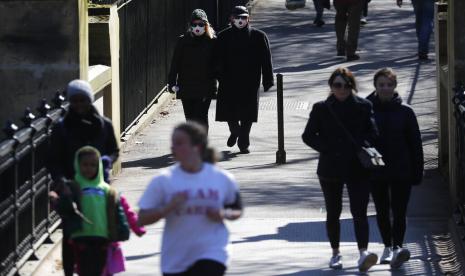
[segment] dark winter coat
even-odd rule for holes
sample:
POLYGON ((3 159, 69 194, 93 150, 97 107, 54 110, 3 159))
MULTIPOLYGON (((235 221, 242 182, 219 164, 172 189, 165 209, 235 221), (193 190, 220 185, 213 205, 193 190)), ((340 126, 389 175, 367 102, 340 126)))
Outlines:
POLYGON ((256 122, 258 117, 259 93, 260 83, 263 75, 263 87, 268 88, 274 85, 273 71, 270 47, 266 33, 248 26, 240 30, 234 26, 231 26, 219 33, 218 37, 217 50, 220 74, 219 79, 219 87, 216 111, 216 121, 240 120, 256 122))
POLYGON ((212 98, 216 94, 217 88, 217 81, 215 77, 214 49, 214 45, 216 38, 211 39, 206 34, 199 37, 192 35, 189 31, 184 35, 180 36, 177 42, 172 59, 170 70, 168 78, 168 83, 170 87, 177 85, 180 89, 177 93, 177 98, 184 99, 212 98))
POLYGON ((92 146, 99 150, 102 156, 106 155, 110 157, 113 163, 118 157, 119 151, 112 124, 108 119, 100 115, 96 109, 92 106, 92 112, 83 118, 70 110, 54 127, 52 131, 51 142, 49 152, 50 156, 48 164, 48 168, 51 174, 53 179, 57 181, 63 178, 70 179, 74 179, 74 159, 76 151, 82 147, 88 145, 92 146))
POLYGON ((304 143, 320 153, 317 173, 319 177, 329 180, 345 180, 349 179, 353 180, 368 177, 368 172, 361 165, 356 155, 357 147, 352 143, 338 123, 328 108, 328 104, 331 106, 334 112, 345 127, 351 134, 359 146, 371 145, 377 137, 377 131, 373 115, 372 107, 370 102, 364 99, 354 95, 351 96, 343 102, 340 102, 332 95, 325 100, 314 104, 302 137, 304 143))
POLYGON ((380 171, 377 176, 381 179, 403 182, 411 182, 413 185, 420 184, 423 176, 424 160, 421 136, 418 123, 414 112, 412 108, 402 103, 402 99, 396 94, 390 102, 384 103, 380 102, 376 95, 373 93, 366 98, 372 102, 376 121, 380 135, 375 145, 379 152, 383 155, 383 159, 386 164, 385 168, 380 171))

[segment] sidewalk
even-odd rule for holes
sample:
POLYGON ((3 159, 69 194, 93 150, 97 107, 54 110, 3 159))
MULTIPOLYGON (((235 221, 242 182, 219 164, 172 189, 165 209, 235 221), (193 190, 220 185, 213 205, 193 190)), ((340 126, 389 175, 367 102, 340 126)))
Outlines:
MULTIPOLYGON (((259 0, 253 13, 252 24, 268 33, 273 53, 275 72, 284 74, 285 144, 288 162, 284 165, 275 165, 275 154, 277 147, 276 90, 261 95, 259 122, 252 127, 250 154, 241 156, 237 148, 227 148, 226 143, 229 132, 226 124, 214 121, 215 101, 210 108, 210 142, 226 158, 218 164, 234 174, 240 184, 246 208, 244 218, 228 224, 231 234, 231 261, 226 275, 291 275, 295 276, 314 275, 358 275, 356 263, 358 255, 347 198, 345 198, 341 234, 341 250, 344 257, 344 269, 337 272, 328 269, 327 265, 331 252, 325 233, 325 212, 323 198, 316 175, 317 153, 305 146, 300 138, 313 103, 325 98, 328 93, 327 80, 331 72, 339 66, 347 66, 354 71, 360 86, 360 95, 366 96, 373 90, 372 77, 375 70, 386 66, 393 67, 399 74, 398 90, 404 100, 412 105, 419 119, 425 149, 426 173, 423 185, 413 188, 409 209, 406 245, 413 255, 411 259, 400 271, 390 271, 389 265, 375 265, 369 275, 443 275, 449 272, 459 274, 454 247, 448 229, 449 213, 447 186, 437 173, 437 136, 435 62, 418 63, 416 56, 416 42, 413 12, 409 1, 400 10, 392 0, 379 0, 370 2, 368 23, 361 31, 359 45, 361 60, 349 63, 335 56, 334 9, 324 14, 326 25, 319 29, 311 25, 314 15, 312 2, 308 0, 306 9, 291 12, 284 9, 284 0, 259 0)), ((123 171, 113 183, 135 205, 151 178, 164 168, 173 163, 170 153, 170 137, 173 127, 184 120, 181 104, 174 102, 167 107, 166 111, 152 122, 122 154, 123 171)), ((123 245, 127 258, 127 272, 121 275, 161 275, 159 270, 160 244, 163 222, 150 227, 147 235, 141 238, 134 236, 123 245)), ((370 202, 370 250, 381 255, 383 247, 374 216, 374 207, 370 202)))

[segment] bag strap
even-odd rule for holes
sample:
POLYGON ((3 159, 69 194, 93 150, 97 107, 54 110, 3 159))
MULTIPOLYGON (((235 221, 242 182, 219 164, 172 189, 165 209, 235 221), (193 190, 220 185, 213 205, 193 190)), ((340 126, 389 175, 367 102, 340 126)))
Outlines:
POLYGON ((352 144, 354 145, 357 150, 359 150, 362 148, 356 141, 351 134, 347 129, 342 123, 337 115, 334 111, 331 106, 328 102, 326 102, 326 106, 338 125, 343 131, 344 133, 352 144))

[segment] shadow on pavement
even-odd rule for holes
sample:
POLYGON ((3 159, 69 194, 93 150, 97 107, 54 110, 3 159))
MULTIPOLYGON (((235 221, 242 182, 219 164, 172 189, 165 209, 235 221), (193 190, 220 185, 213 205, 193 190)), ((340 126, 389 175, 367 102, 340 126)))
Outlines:
POLYGON ((173 164, 174 164, 174 160, 173 159, 172 154, 167 154, 160 156, 151 158, 147 158, 131 161, 122 162, 122 167, 123 169, 128 168, 134 168, 136 167, 148 169, 158 169, 168 167, 173 164))

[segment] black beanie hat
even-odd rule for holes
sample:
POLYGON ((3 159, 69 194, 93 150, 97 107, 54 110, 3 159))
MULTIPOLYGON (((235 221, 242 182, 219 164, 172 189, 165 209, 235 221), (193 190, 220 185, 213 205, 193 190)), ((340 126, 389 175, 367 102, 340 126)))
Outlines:
POLYGON ((205 22, 209 22, 208 21, 207 15, 204 10, 200 9, 196 9, 192 12, 191 17, 191 21, 197 20, 201 20, 205 22))

